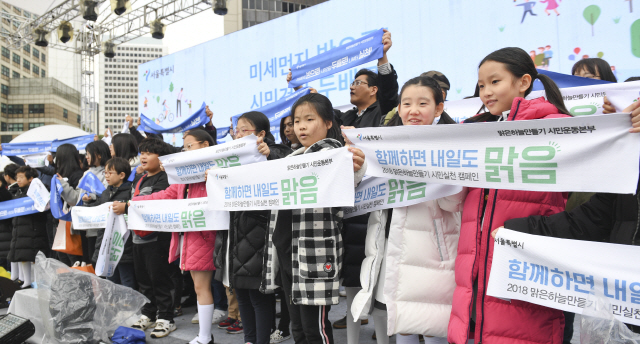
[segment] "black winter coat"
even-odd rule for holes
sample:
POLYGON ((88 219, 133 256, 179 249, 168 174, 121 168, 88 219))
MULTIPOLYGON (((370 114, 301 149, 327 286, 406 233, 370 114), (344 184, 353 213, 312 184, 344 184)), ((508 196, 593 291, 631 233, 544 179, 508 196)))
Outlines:
MULTIPOLYGON (((13 228, 12 223, 12 219, 6 219, 4 220, 0 220, 0 264, 4 264, 7 263, 7 258, 9 254, 11 245, 13 228)), ((4 188, 0 188, 0 202, 8 201, 12 199, 12 194, 8 190, 4 188)))
POLYGON ((640 202, 640 181, 635 195, 619 194, 597 193, 586 202, 570 210, 549 216, 533 216, 505 221, 504 227, 517 231, 531 234, 570 239, 606 242, 629 245, 640 245, 640 221, 638 221, 640 202))
MULTIPOLYGON (((8 258, 10 262, 35 262, 35 258, 38 251, 46 251, 48 248, 48 239, 46 229, 46 224, 47 218, 46 213, 39 212, 33 214, 14 217, 12 220, 13 230, 10 250, 8 258)), ((13 198, 16 199, 26 197, 29 186, 19 188, 13 198)))
MULTIPOLYGON (((97 206, 108 202, 119 201, 126 202, 131 199, 131 193, 132 183, 126 180, 122 185, 116 188, 109 186, 95 202, 86 204, 86 206, 91 207, 97 206)), ((133 255, 132 250, 133 246, 132 239, 133 236, 131 232, 125 244, 124 250, 119 263, 133 263, 133 255)), ((95 267, 98 257, 104 235, 105 229, 101 227, 97 232, 94 254, 92 258, 92 263, 95 267)))
MULTIPOLYGON (((230 252, 229 256, 230 282, 233 288, 250 289, 259 289, 262 277, 263 259, 265 240, 270 218, 270 211, 239 211, 230 213, 230 231, 219 231, 216 240, 214 255, 214 262, 216 269, 216 274, 215 278, 221 281, 226 263, 227 251, 227 241, 228 239, 230 252)), ((272 140, 264 138, 271 151, 268 160, 280 159, 292 153, 291 149, 285 145, 275 144, 272 140)))

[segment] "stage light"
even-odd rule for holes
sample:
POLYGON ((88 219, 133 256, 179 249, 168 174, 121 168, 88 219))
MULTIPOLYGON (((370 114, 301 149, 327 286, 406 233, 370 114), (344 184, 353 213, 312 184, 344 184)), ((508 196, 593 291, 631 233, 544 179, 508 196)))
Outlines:
POLYGON ((35 44, 36 46, 47 47, 48 45, 47 35, 50 33, 41 28, 37 28, 33 32, 35 36, 35 44))
POLYGON ((108 58, 113 58, 115 55, 115 44, 111 41, 105 41, 103 44, 103 48, 104 56, 108 58))
POLYGON ((73 37, 73 27, 71 23, 67 21, 63 21, 60 25, 57 30, 59 39, 62 43, 66 43, 72 39, 73 37))
POLYGON ((98 5, 97 1, 93 0, 82 0, 80 3, 81 12, 82 16, 85 20, 92 21, 96 21, 98 17, 96 10, 97 5, 98 5))
POLYGON ((153 38, 158 39, 163 39, 164 37, 165 32, 166 28, 166 25, 162 23, 160 19, 155 19, 149 23, 150 27, 150 31, 153 38))
POLYGON ((215 0, 215 2, 213 10, 215 14, 224 16, 225 15, 227 14, 228 10, 226 4, 227 1, 225 0, 215 0))
POLYGON ((113 12, 117 15, 121 15, 131 10, 131 4, 129 0, 111 0, 111 8, 113 12))

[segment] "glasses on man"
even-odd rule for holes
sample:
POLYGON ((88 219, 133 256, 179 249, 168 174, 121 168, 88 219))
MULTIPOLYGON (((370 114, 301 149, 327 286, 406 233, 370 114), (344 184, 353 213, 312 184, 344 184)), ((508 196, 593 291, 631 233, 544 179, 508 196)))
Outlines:
POLYGON ((194 142, 184 146, 182 149, 182 153, 183 152, 191 150, 193 145, 202 143, 202 141, 197 141, 199 142, 194 142))
POLYGON ((368 82, 361 80, 355 80, 350 84, 352 87, 356 87, 361 85, 362 84, 368 85, 368 82))
POLYGON ((235 132, 236 135, 242 134, 243 136, 247 134, 249 132, 255 132, 256 130, 239 129, 236 129, 235 132))

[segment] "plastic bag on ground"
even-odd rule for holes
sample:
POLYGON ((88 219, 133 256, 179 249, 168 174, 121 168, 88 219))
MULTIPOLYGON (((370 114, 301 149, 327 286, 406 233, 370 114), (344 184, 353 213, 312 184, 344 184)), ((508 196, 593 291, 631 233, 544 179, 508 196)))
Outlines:
POLYGON ((589 299, 581 317, 580 340, 581 344, 640 344, 640 335, 633 332, 622 322, 614 317, 611 311, 611 305, 608 300, 601 294, 596 296, 590 294, 589 299))
POLYGON ((38 301, 45 329, 45 335, 50 343, 90 343, 109 342, 110 335, 128 319, 139 312, 143 305, 150 301, 145 297, 133 289, 112 283, 93 274, 72 269, 57 260, 46 258, 43 253, 39 252, 36 258, 35 273, 38 295, 38 301))

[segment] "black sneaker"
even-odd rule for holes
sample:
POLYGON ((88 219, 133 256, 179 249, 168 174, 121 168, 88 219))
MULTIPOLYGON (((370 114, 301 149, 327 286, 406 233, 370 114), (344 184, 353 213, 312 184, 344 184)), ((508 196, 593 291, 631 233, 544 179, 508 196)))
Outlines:
POLYGON ((242 322, 243 321, 237 320, 233 325, 229 326, 226 330, 227 333, 232 334, 239 334, 243 333, 243 327, 242 322))
POLYGON ((211 335, 211 339, 208 343, 204 343, 200 342, 198 336, 196 338, 186 344, 214 344, 214 339, 213 335, 211 335))

